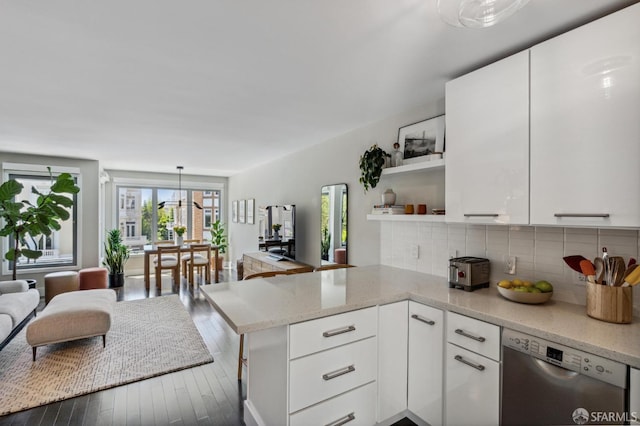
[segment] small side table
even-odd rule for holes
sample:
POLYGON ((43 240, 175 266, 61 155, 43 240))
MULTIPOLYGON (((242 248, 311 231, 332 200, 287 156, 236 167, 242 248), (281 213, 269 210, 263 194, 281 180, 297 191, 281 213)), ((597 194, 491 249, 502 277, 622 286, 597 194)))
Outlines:
POLYGON ((26 279, 26 280, 28 284, 29 289, 34 289, 36 288, 37 280, 33 279, 26 279))

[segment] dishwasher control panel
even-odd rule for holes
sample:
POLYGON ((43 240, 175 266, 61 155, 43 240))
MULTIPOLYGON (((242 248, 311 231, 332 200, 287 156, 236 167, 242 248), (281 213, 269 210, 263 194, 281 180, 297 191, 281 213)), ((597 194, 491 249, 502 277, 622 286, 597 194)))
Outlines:
POLYGON ((621 387, 626 389, 627 371, 627 365, 618 362, 552 342, 523 333, 504 328, 502 336, 502 346, 510 348, 525 353, 554 365, 621 387))

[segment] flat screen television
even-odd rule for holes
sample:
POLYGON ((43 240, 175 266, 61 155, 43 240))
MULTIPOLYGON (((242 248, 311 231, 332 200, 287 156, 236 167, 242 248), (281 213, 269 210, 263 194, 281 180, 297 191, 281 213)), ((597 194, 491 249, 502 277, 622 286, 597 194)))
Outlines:
POLYGON ((273 205, 258 208, 259 239, 259 250, 268 252, 275 256, 280 256, 290 259, 295 259, 295 232, 296 212, 295 205, 291 204, 273 205))

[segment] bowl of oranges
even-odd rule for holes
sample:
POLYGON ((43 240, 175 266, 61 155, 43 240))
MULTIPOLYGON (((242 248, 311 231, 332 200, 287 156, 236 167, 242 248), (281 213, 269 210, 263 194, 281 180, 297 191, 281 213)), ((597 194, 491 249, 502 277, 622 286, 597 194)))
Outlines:
POLYGON ((539 304, 547 302, 552 297, 553 291, 553 285, 547 281, 541 280, 534 283, 534 282, 523 280, 517 278, 512 280, 501 280, 497 285, 499 293, 508 300, 520 303, 531 304, 539 304))

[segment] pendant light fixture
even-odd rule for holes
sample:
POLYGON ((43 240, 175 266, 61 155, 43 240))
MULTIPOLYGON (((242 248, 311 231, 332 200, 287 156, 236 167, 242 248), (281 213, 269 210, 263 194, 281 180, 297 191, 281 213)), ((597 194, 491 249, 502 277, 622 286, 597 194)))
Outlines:
MULTIPOLYGON (((181 215, 182 199, 181 176, 184 166, 176 166, 179 173, 179 180, 178 199, 177 203, 178 211, 178 217, 180 218, 181 215)), ((172 202, 163 201, 158 204, 158 209, 164 208, 166 204, 172 204, 176 202, 172 202)), ((193 200, 193 205, 198 209, 202 210, 202 206, 193 200)), ((178 223, 182 223, 179 219, 178 223)))
POLYGON ((442 20, 447 24, 458 27, 479 28, 484 28, 492 26, 502 21, 512 15, 521 8, 528 3, 529 0, 437 0, 437 8, 442 20))

